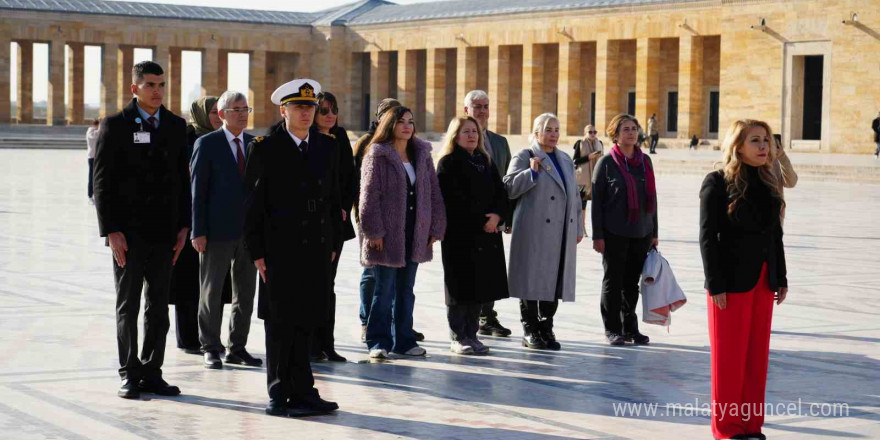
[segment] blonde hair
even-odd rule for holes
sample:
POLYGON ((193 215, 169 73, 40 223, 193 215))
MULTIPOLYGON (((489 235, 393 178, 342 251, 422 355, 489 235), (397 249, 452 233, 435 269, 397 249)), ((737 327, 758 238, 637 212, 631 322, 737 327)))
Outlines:
MULTIPOLYGON (((727 211, 729 216, 733 215, 739 202, 744 198, 749 184, 743 170, 743 162, 739 150, 745 143, 749 132, 752 128, 759 127, 765 130, 769 139, 773 139, 773 134, 769 125, 763 121, 747 119, 742 119, 732 123, 721 144, 722 154, 722 162, 716 166, 722 170, 730 200, 727 211)), ((772 197, 778 199, 781 204, 780 219, 784 218, 785 203, 781 187, 781 182, 775 170, 776 150, 772 145, 769 149, 768 159, 762 166, 758 167, 758 174, 761 182, 769 187, 772 197)))
POLYGON ((621 113, 613 117, 609 123, 606 128, 606 136, 611 139, 613 143, 617 144, 617 138, 620 133, 620 128, 623 123, 627 121, 633 121, 641 133, 641 126, 639 122, 635 117, 625 113, 621 113))
POLYGON ((554 120, 561 125, 560 121, 556 115, 552 113, 544 113, 535 118, 533 123, 533 127, 528 139, 529 144, 533 144, 537 139, 537 134, 544 131, 549 121, 554 120))
POLYGON ((478 134, 478 142, 476 151, 485 156, 491 164, 491 158, 484 146, 483 134, 480 125, 472 116, 467 115, 465 116, 459 116, 451 120, 444 138, 443 145, 440 155, 440 158, 444 157, 450 154, 454 151, 456 145, 456 138, 460 132, 464 127, 465 123, 469 121, 475 124, 478 134))

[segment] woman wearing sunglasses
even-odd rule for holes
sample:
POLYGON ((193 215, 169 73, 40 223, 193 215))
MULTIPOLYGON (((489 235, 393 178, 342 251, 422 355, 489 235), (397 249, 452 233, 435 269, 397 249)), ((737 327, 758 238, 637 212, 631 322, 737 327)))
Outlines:
MULTIPOLYGON (((354 230, 350 217, 354 194, 354 164, 351 143, 345 129, 338 124, 338 104, 336 98, 332 93, 324 91, 317 95, 318 105, 313 124, 312 129, 334 138, 338 146, 340 162, 339 170, 341 203, 342 211, 339 220, 343 222, 342 231, 342 239, 335 250, 336 255, 341 255, 343 242, 355 238, 354 230)), ((331 294, 328 306, 326 325, 314 332, 311 347, 311 360, 316 361, 326 360, 334 362, 343 362, 347 360, 336 352, 334 338, 336 297, 335 292, 335 279, 340 258, 336 258, 333 262, 331 268, 331 294)))
POLYGON ((573 160, 576 167, 577 184, 581 197, 581 203, 583 212, 584 224, 584 229, 586 232, 586 211, 587 201, 592 199, 592 177, 593 171, 599 159, 603 154, 604 145, 598 137, 596 128, 592 125, 587 125, 584 129, 584 139, 575 142, 573 160))

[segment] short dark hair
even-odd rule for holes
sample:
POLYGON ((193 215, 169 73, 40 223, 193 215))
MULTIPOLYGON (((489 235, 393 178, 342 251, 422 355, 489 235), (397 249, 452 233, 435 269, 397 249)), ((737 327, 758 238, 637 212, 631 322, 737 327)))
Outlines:
POLYGON ((144 80, 144 75, 148 74, 157 75, 163 75, 164 71, 160 65, 152 61, 141 61, 133 66, 132 71, 132 82, 136 84, 144 80))
POLYGON ((99 126, 100 124, 101 119, 99 118, 97 118, 93 120, 92 123, 93 126, 99 126))

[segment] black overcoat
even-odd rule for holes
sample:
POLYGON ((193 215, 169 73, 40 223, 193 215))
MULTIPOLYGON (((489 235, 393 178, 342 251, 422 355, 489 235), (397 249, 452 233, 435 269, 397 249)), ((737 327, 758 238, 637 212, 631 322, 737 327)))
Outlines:
POLYGON ((310 328, 324 324, 331 286, 331 255, 341 239, 341 211, 339 181, 339 156, 337 144, 332 138, 312 130, 309 135, 307 152, 303 154, 281 121, 266 137, 257 138, 249 144, 248 149, 245 182, 251 190, 246 204, 245 229, 245 243, 253 261, 264 257, 267 268, 267 282, 259 284, 258 316, 263 319, 276 320, 300 327, 310 328))
POLYGON ((469 153, 457 146, 452 153, 440 159, 437 173, 446 209, 447 225, 445 237, 441 243, 447 305, 489 302, 509 297, 503 241, 500 233, 487 233, 482 230, 488 219, 485 214, 494 213, 504 218, 510 200, 493 162, 481 169, 469 162, 469 153))

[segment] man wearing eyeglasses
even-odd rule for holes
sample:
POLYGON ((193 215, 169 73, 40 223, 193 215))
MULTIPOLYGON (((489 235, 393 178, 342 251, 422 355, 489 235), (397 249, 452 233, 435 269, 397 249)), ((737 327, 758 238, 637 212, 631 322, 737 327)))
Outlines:
POLYGON ((245 148, 254 137, 244 132, 251 110, 244 94, 226 90, 217 101, 218 114, 223 123, 221 128, 198 139, 195 144, 191 161, 192 219, 194 225, 191 236, 194 249, 199 253, 200 296, 198 314, 199 336, 205 369, 222 369, 221 352, 221 329, 223 313, 222 294, 226 277, 231 265, 232 299, 226 357, 227 363, 261 367, 263 360, 252 357, 245 348, 248 337, 256 287, 256 269, 243 243, 243 226, 247 191, 244 181, 246 155, 245 148))

